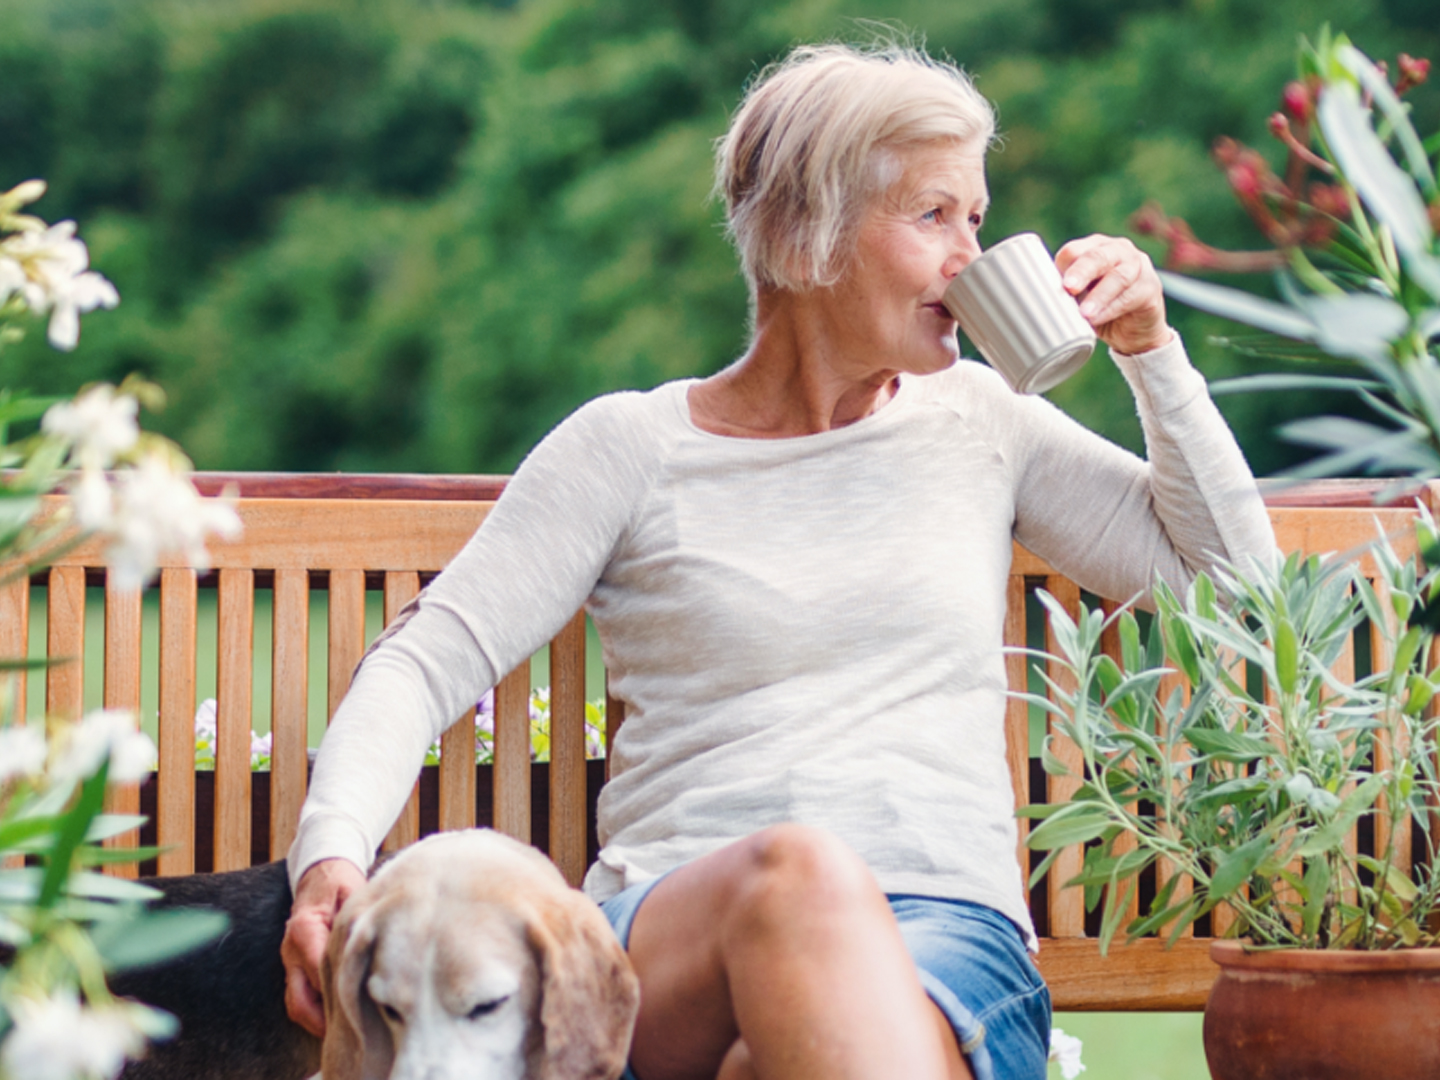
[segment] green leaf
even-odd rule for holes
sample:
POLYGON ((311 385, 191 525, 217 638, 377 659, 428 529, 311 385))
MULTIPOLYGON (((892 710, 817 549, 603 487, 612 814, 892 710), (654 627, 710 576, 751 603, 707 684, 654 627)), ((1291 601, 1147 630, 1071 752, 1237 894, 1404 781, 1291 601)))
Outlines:
POLYGON ((1324 910, 1331 877, 1329 862, 1325 857, 1311 859, 1307 865, 1304 878, 1305 900, 1302 910, 1302 929, 1305 937, 1310 940, 1316 937, 1324 910))
POLYGON ((108 839, 143 826, 148 819, 143 815, 100 814, 91 823, 85 837, 85 843, 94 843, 108 839))
MULTIPOLYGON (((1049 851, 1031 873, 1026 888, 1033 889, 1042 881, 1064 849, 1058 848, 1049 851)), ((1027 847, 1030 846, 1027 838, 1027 847)))
POLYGON ((1058 813, 1051 816, 1033 830, 1027 840, 1027 845, 1033 849, 1044 850, 1066 847, 1075 844, 1082 844, 1099 837, 1113 824, 1107 816, 1087 806, 1068 803, 1071 813, 1058 813))
POLYGON ((146 901, 160 898, 163 894, 158 890, 135 881, 87 871, 76 871, 70 877, 66 891, 71 896, 95 899, 126 901, 146 901))
POLYGON ((1310 835, 1295 854, 1301 858, 1307 859, 1339 850, 1344 843, 1350 830, 1361 814, 1367 811, 1382 791, 1385 781, 1383 776, 1371 776, 1343 799, 1333 819, 1327 824, 1310 835))
POLYGON ((1273 645, 1276 671, 1279 690, 1287 696, 1294 693, 1298 675, 1298 642, 1294 626, 1290 619, 1282 616, 1276 620, 1273 645))
POLYGON ((156 857, 168 849, 158 846, 142 846, 131 848, 108 848, 84 846, 77 850, 76 857, 79 866, 110 865, 140 862, 156 857))
POLYGON ((1262 739, 1236 732, 1191 726, 1183 732, 1184 739, 1204 754, 1234 763, 1245 763, 1270 756, 1276 752, 1276 746, 1262 739))
POLYGON ((1312 341, 1315 331, 1313 323, 1290 307, 1254 296, 1247 292, 1189 278, 1166 271, 1159 271, 1166 295, 1185 304, 1244 324, 1261 328, 1282 336, 1304 341, 1312 341))
POLYGON ((1127 671, 1135 672, 1145 666, 1137 620, 1130 611, 1125 610, 1118 619, 1118 635, 1120 640, 1123 665, 1127 671))
POLYGON ((1383 383, 1354 377, 1275 373, 1271 374, 1237 377, 1211 382, 1208 387, 1212 397, 1234 394, 1247 394, 1259 392, 1337 391, 1356 393, 1362 390, 1382 391, 1385 387, 1383 383))
POLYGON ((94 928, 91 935, 107 971, 113 973, 159 963, 185 954, 210 942, 228 929, 230 921, 225 912, 199 908, 178 908, 144 913, 132 918, 107 921, 94 928))
POLYGON ((1352 45, 1346 44, 1337 49, 1338 59, 1372 96, 1372 100, 1388 120, 1405 155, 1409 170, 1415 181, 1433 198, 1436 193, 1436 180, 1426 149, 1410 121, 1408 108, 1399 98, 1386 75, 1367 57, 1352 45))
POLYGON ((102 809, 108 771, 108 760, 95 775, 85 780, 75 804, 65 816, 54 846, 47 856, 43 882, 37 906, 42 909, 50 908, 65 889, 74 851, 82 842, 92 822, 102 809))
POLYGON ((1218 858, 1215 871, 1211 877, 1209 889, 1210 897, 1216 900, 1226 899, 1247 882, 1275 845, 1269 837, 1262 835, 1251 840, 1232 851, 1221 854, 1218 858))
POLYGON ((1101 956, 1107 956, 1110 944, 1119 928, 1138 886, 1138 879, 1131 878, 1123 892, 1112 886, 1107 893, 1106 911, 1102 922, 1099 946, 1101 956))
POLYGON ((1433 234, 1423 199, 1414 182, 1395 162, 1370 125, 1370 114, 1361 103, 1358 90, 1351 85, 1331 83, 1321 95, 1317 109, 1317 119, 1339 167, 1376 218, 1390 229, 1397 248, 1406 255, 1426 249, 1433 234))

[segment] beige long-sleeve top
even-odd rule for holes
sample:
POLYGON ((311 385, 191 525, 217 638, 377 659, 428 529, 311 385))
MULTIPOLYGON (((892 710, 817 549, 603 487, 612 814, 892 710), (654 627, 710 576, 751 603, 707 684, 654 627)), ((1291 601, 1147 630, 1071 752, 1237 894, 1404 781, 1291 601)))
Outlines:
POLYGON ((902 378, 894 398, 865 419, 825 433, 773 441, 717 437, 692 424, 684 381, 594 400, 561 424, 524 462, 483 527, 362 664, 324 742, 289 861, 293 882, 316 860, 339 855, 365 868, 404 802, 430 743, 505 672, 545 642, 584 603, 602 639, 612 692, 628 705, 599 809, 600 856, 585 884, 597 901, 775 822, 804 822, 836 833, 866 860, 885 891, 965 899, 995 908, 1029 931, 1004 745, 1005 671, 1001 647, 1012 537, 1097 594, 1124 599, 1148 588, 1157 573, 1180 589, 1213 558, 1268 558, 1275 545, 1268 517, 1240 451, 1177 340, 1141 357, 1116 357, 1134 392, 1148 446, 1146 462, 1087 431, 1041 398, 1015 396, 989 368, 965 360, 940 375, 902 378))

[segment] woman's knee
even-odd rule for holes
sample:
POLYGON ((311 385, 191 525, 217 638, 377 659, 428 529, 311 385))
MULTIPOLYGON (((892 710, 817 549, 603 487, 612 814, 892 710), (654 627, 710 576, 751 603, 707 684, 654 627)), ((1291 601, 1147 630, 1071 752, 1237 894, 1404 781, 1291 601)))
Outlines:
POLYGON ((885 899, 867 866, 847 845, 826 831, 802 825, 790 824, 769 827, 747 839, 741 880, 737 883, 731 915, 751 933, 769 926, 782 930, 787 923, 798 921, 813 925, 821 917, 882 910, 885 899))

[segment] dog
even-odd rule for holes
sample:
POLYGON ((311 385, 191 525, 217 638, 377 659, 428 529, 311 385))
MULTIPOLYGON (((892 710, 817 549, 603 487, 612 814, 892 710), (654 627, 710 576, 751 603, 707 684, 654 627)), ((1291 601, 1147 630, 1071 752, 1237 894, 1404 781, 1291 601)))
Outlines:
POLYGON ((144 880, 164 894, 157 907, 208 907, 226 912, 231 926, 219 939, 183 957, 112 977, 113 992, 161 1007, 180 1019, 180 1033, 125 1068, 121 1080, 305 1080, 323 1066, 325 1080, 395 1077, 567 1080, 614 1078, 623 1069, 638 1001, 638 983, 611 929, 595 905, 567 883, 539 851, 486 829, 429 837, 377 866, 367 886, 349 898, 332 931, 322 972, 327 1034, 324 1045, 289 1018, 284 1005, 285 976, 279 953, 292 900, 284 862, 221 873, 144 880))
POLYGON ((594 903, 569 887, 551 862, 534 849, 487 829, 434 834, 399 853, 346 901, 332 930, 321 974, 327 1027, 321 1070, 326 1080, 439 1080, 480 1077, 496 1080, 614 1080, 624 1069, 639 1001, 639 983, 608 923, 594 903))

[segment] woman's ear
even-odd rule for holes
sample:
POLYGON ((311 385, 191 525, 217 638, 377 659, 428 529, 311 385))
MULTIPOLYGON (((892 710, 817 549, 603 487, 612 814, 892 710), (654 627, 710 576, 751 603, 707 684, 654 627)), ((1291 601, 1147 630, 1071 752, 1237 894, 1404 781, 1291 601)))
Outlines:
POLYGON ((593 902, 573 890, 568 896, 549 898, 537 904, 528 932, 540 966, 542 996, 540 1014, 544 1037, 544 1054, 538 1080, 615 1080, 625 1069, 635 1020, 639 1005, 639 982, 610 925, 593 902))
POLYGON ((387 1080, 395 1057, 390 1032, 366 989, 377 935, 377 912, 367 890, 353 895, 343 908, 333 927, 322 966, 322 993, 326 1019, 326 1031, 322 1052, 322 1075, 333 1080, 387 1080))

